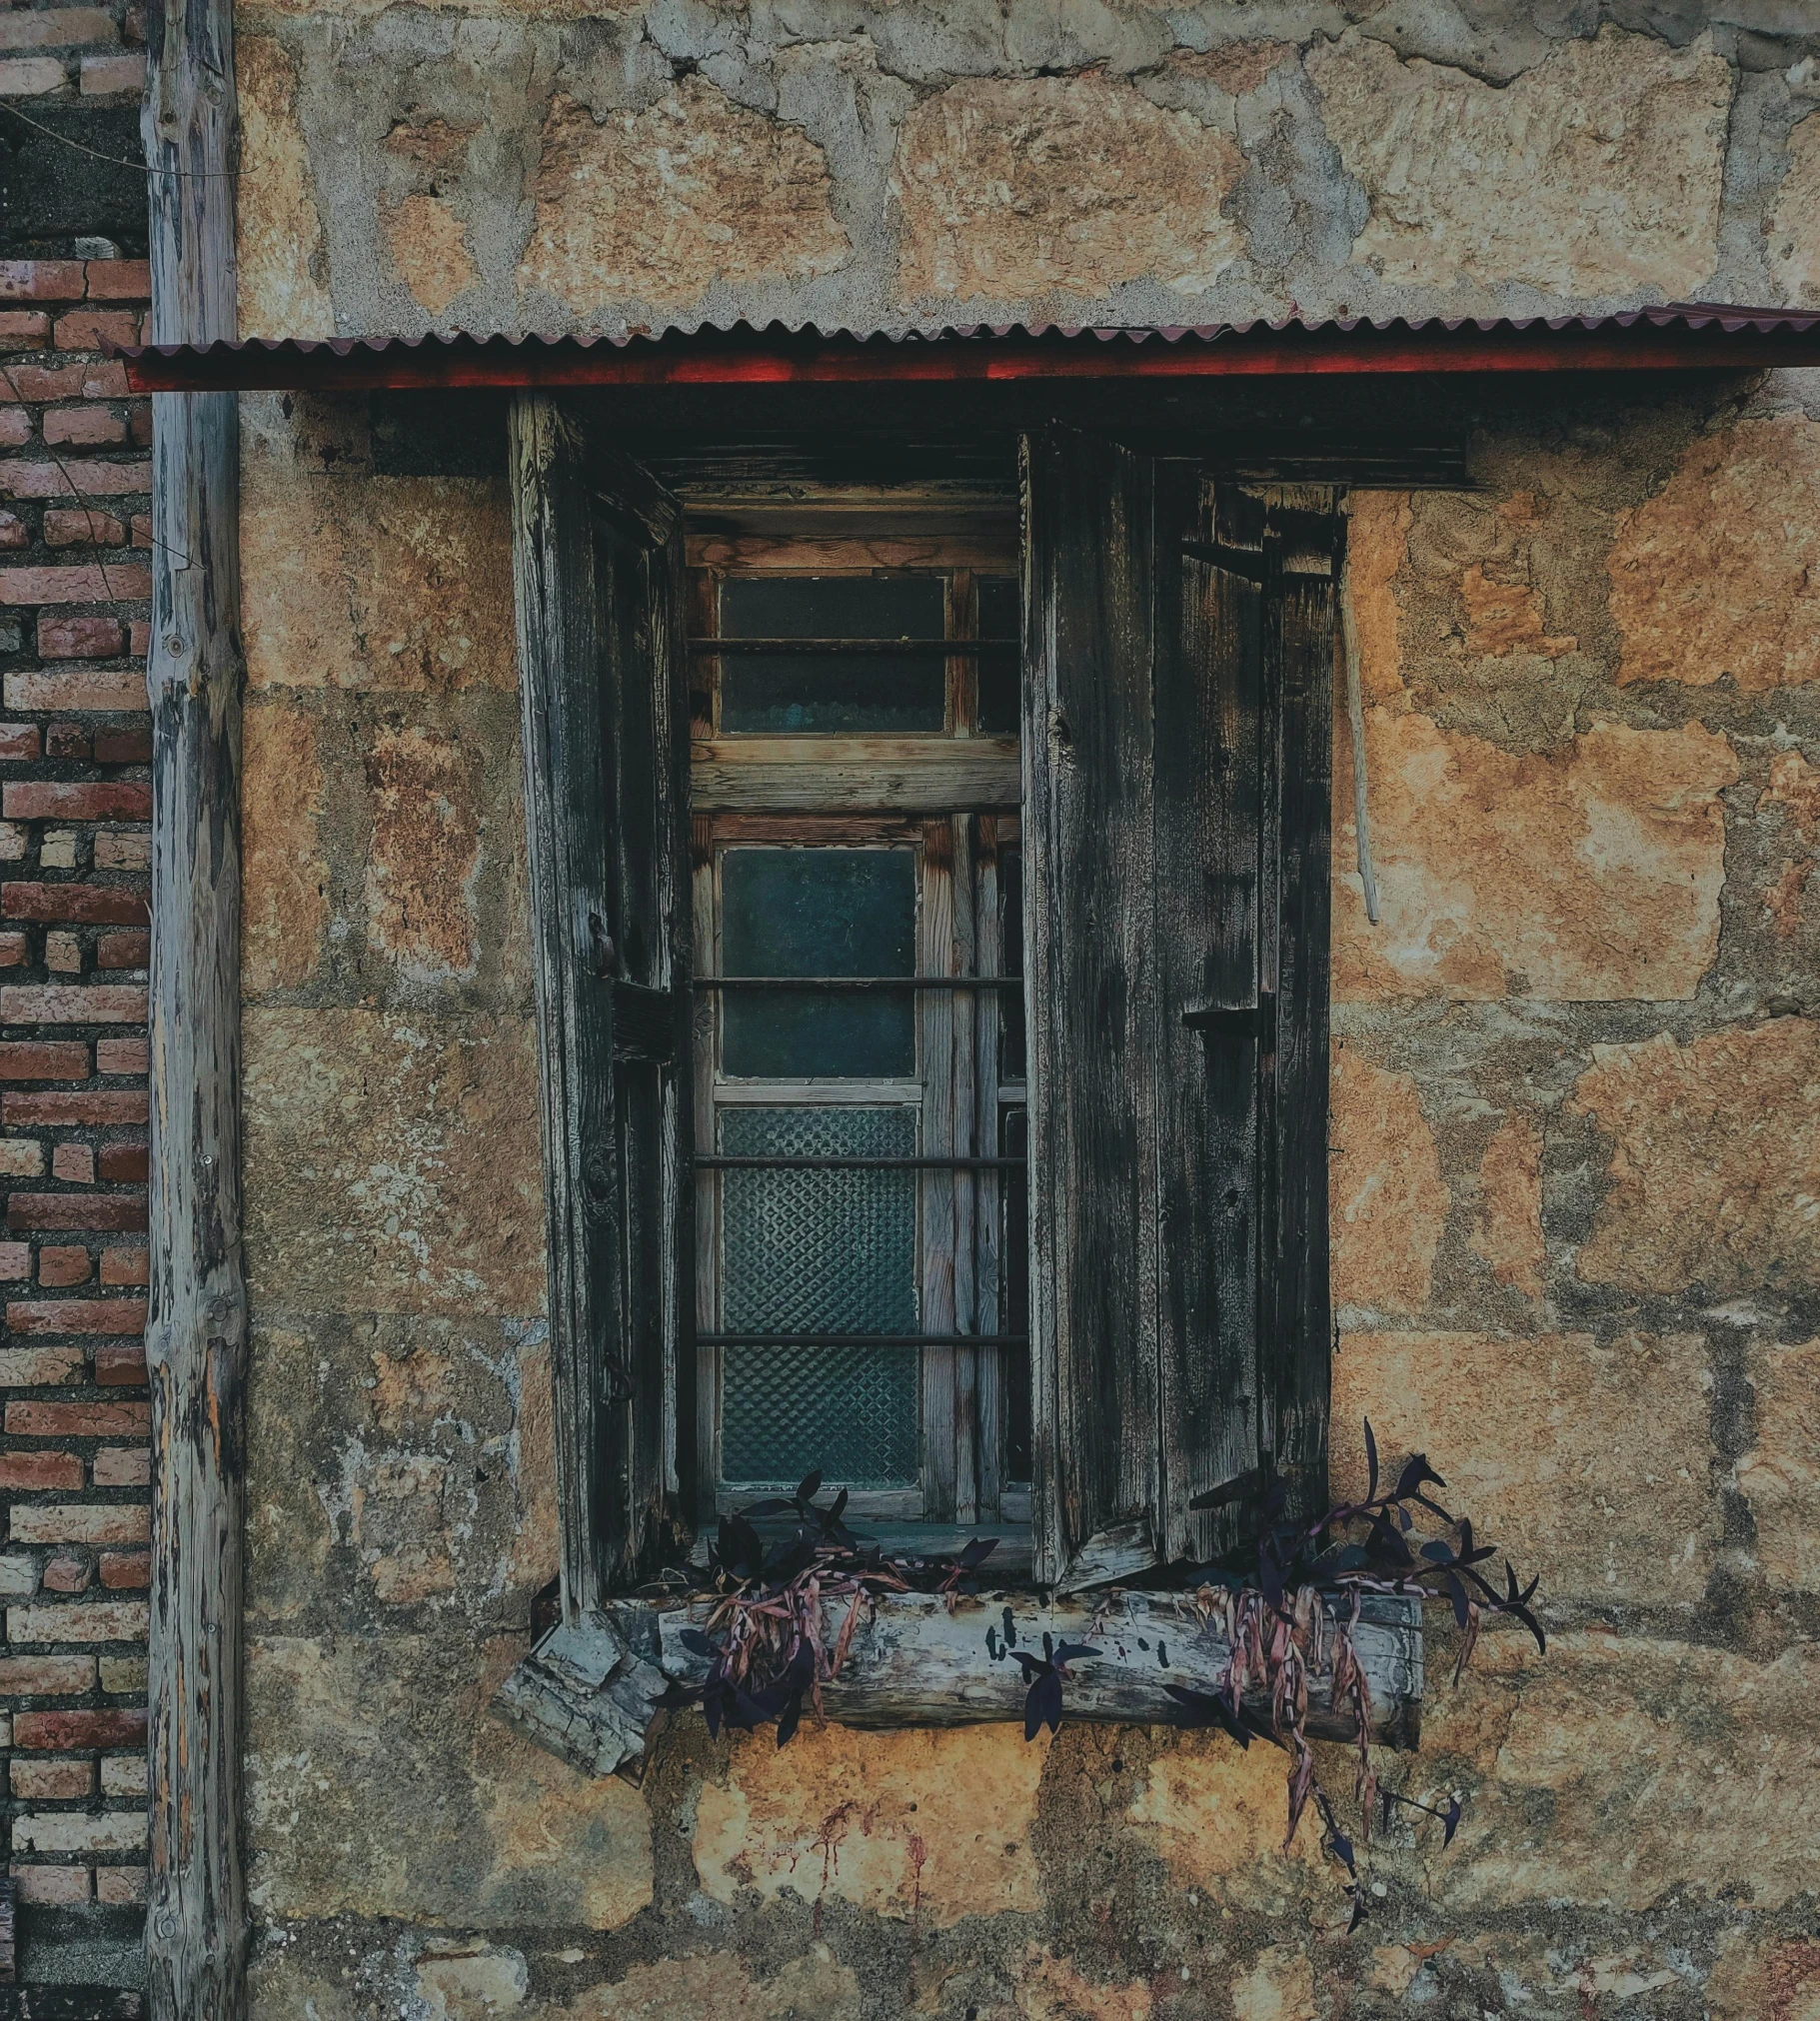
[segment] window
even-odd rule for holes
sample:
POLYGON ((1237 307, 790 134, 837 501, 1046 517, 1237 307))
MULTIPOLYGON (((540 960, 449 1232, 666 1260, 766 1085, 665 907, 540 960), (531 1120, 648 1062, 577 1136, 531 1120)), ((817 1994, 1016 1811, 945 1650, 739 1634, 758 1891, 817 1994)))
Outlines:
POLYGON ((906 527, 887 505, 865 513, 848 497, 841 534, 791 535, 806 510, 765 513, 763 534, 691 538, 696 1200, 699 1451, 704 1516, 822 1469, 870 1523, 1024 1525, 1028 1516, 1027 1336, 1009 1301, 1027 1280, 1021 1186, 1006 1187, 1020 1160, 1023 1007, 1016 984, 1018 591, 1012 528, 906 527), (915 786, 890 787, 910 758, 915 786))
POLYGON ((1165 457, 1054 424, 1015 445, 1017 481, 961 507, 935 484, 917 509, 780 477, 737 513, 691 446, 642 466, 591 440, 586 413, 532 393, 514 405, 515 537, 544 1095, 566 1603, 572 1615, 681 1550, 716 1505, 819 1464, 852 1486, 871 1523, 1028 1525, 1029 1575, 1064 1590, 1140 1575, 1213 1548, 1223 1515, 1195 1503, 1269 1451, 1304 1506, 1324 1495, 1329 1336, 1326 1235, 1327 912, 1334 599, 1342 522, 1329 491, 1239 482, 1187 445, 1165 457))

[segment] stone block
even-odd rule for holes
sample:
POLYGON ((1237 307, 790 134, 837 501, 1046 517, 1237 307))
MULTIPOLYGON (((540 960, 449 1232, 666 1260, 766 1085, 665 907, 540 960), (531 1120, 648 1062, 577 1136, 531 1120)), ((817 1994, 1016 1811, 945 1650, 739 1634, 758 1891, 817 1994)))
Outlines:
POLYGON ((1147 278, 1185 294, 1204 293, 1243 249, 1238 225, 1223 213, 1244 166, 1233 135, 1179 110, 1166 110, 1099 68, 1072 75, 1014 79, 967 78, 924 99, 903 122, 890 186, 902 218, 901 288, 905 296, 1019 303, 1057 291, 1096 299, 1129 282, 1147 278))
MULTIPOLYGON (((808 1954, 785 1962, 770 1978, 755 1979, 746 1961, 728 1950, 636 1963, 618 1980, 591 1988, 561 2014, 560 2021, 860 2021, 865 2008, 860 1977, 852 1966, 836 1960, 825 1943, 817 1943, 808 1954)), ((420 1984, 426 1967, 419 1965, 420 1984)))
POLYGON ((1799 1643, 1759 1661, 1713 1645, 1574 1629, 1552 1635, 1545 1657, 1520 1632, 1487 1635, 1459 1686, 1434 1689, 1425 1710, 1419 1790, 1462 1789, 1468 1800, 1454 1847, 1427 1865, 1427 1892, 1447 1914, 1553 1902, 1641 1913, 1673 1892, 1738 1908, 1777 1909, 1810 1890, 1809 1823, 1820 1800, 1820 1646, 1799 1643))
POLYGON ((517 273, 521 289, 552 296, 576 317, 633 300, 672 310, 696 302, 710 286, 810 280, 845 266, 853 247, 833 208, 834 189, 826 157, 801 129, 738 104, 701 73, 687 75, 648 109, 611 112, 601 120, 573 98, 559 92, 545 117, 533 190, 536 208, 532 235, 517 273))
POLYGON ((1543 1601, 1696 1602, 1701 1598, 1721 1529, 1712 1485, 1707 1356, 1701 1335, 1621 1336, 1607 1345, 1584 1333, 1510 1337, 1448 1331, 1343 1335, 1333 1371, 1331 1471, 1335 1495, 1360 1494, 1366 1485, 1361 1420, 1369 1416, 1386 1470, 1414 1449, 1424 1451, 1447 1484, 1439 1500, 1508 1556, 1520 1575, 1543 1574, 1543 1601))
POLYGON ((1611 614, 1623 641, 1617 680, 1622 684, 1671 681, 1700 688, 1725 680, 1747 694, 1820 679, 1820 528, 1812 508, 1820 486, 1820 425, 1798 414, 1740 421, 1694 440, 1659 493, 1621 518, 1607 563, 1611 614))
POLYGON ((249 1891, 267 1914, 290 1919, 349 1914, 489 1925, 619 1928, 651 1902, 653 1885, 649 1821, 643 1797, 619 1777, 586 1778, 505 1727, 486 1709, 497 1683, 523 1652, 523 1640, 477 1648, 460 1632, 449 1637, 352 1635, 321 1640, 254 1636, 248 1644, 248 1811, 252 1853, 249 1891))
POLYGON ((352 479, 300 474, 267 458, 252 458, 244 474, 241 523, 250 686, 436 692, 473 686, 516 687, 511 540, 504 485, 473 480, 375 477, 352 479))
POLYGON ((537 1065, 529 1018, 393 1016, 374 1011, 250 1009, 244 1020, 248 1269, 264 1298, 319 1311, 410 1311, 532 1315, 544 1306, 543 1201, 537 1065))
POLYGON ((1333 989, 1337 1001, 1426 996, 1461 1001, 1531 998, 1561 1002, 1690 999, 1717 953, 1725 840, 1722 790, 1740 776, 1729 741, 1692 723, 1678 731, 1644 731, 1605 721, 1553 751, 1523 756, 1468 734, 1450 732, 1422 713, 1386 707, 1366 710, 1371 825, 1381 924, 1369 926, 1352 868, 1356 846, 1348 779, 1336 794, 1333 989))
POLYGON ((734 1903, 747 1888, 769 1901, 789 1890, 805 1902, 831 1895, 888 1916, 947 1926, 967 1917, 1041 1908, 1037 1863, 1030 1842, 1046 1746, 1025 1743, 1019 1728, 1001 1725, 880 1732, 805 1724, 796 1740, 781 1750, 769 1732, 736 1739, 725 1782, 706 1783, 697 1802, 694 1857, 702 1888, 713 1899, 734 1903))
POLYGON ((1820 120, 1810 114, 1793 127, 1788 136, 1787 167, 1765 221, 1769 270, 1780 290, 1780 300, 1792 306, 1820 305, 1820 120))
POLYGON ((1754 1342, 1748 1354, 1748 1374, 1756 1395, 1755 1443, 1737 1464, 1737 1487, 1746 1499, 1755 1526, 1755 1559, 1773 1588, 1809 1590, 1820 1588, 1820 1339, 1797 1343, 1754 1342))
POLYGON ((1419 1312, 1429 1300, 1435 1255, 1443 1232, 1451 1194, 1442 1178, 1435 1138, 1423 1115, 1415 1081, 1407 1074, 1378 1067, 1342 1039, 1332 1048, 1329 1184, 1332 1288, 1335 1304, 1397 1313, 1419 1312))
POLYGON ((317 202, 314 173, 297 106, 298 82, 294 59, 274 36, 253 34, 235 37, 235 75, 244 159, 259 166, 238 193, 237 216, 239 325, 243 337, 331 337, 337 335, 331 294, 327 243, 317 202))
POLYGON ((455 738, 413 724, 380 728, 365 756, 372 829, 365 881, 368 938, 408 982, 430 985, 473 979, 479 963, 476 886, 482 864, 483 772, 482 754, 455 738))
POLYGON ((1569 39, 1506 84, 1419 58, 1402 61, 1388 41, 1352 29, 1336 42, 1314 41, 1304 62, 1321 100, 1324 130, 1370 202, 1369 216, 1351 254, 1393 286, 1443 289, 1517 283, 1573 300, 1655 294, 1658 299, 1696 299, 1718 263, 1717 234, 1732 71, 1705 36, 1681 48, 1606 26, 1595 39, 1569 39))
POLYGON ((1606 1191, 1575 1267, 1583 1280, 1665 1295, 1699 1286, 1706 1295, 1811 1284, 1820 1268, 1815 1247, 1815 1200, 1820 1197, 1820 1021, 1787 1017, 1710 1032, 1683 1045, 1666 1032, 1640 1043, 1593 1047, 1594 1064, 1575 1082, 1569 1110, 1590 1116, 1612 1145, 1606 1191))
POLYGON ((274 698, 244 711, 242 796, 243 990, 250 997, 299 987, 315 974, 328 918, 328 872, 320 837, 325 780, 317 748, 317 719, 274 698))
POLYGON ((1321 1883, 1326 1863, 1320 1849, 1318 1819, 1310 1808, 1286 1851, 1284 1846, 1285 1780, 1283 1759, 1277 1749, 1240 1748, 1221 1734, 1198 1732, 1178 1736, 1154 1755, 1125 1812, 1166 1866, 1174 1887, 1201 1889, 1219 1908, 1282 1917, 1321 1883))

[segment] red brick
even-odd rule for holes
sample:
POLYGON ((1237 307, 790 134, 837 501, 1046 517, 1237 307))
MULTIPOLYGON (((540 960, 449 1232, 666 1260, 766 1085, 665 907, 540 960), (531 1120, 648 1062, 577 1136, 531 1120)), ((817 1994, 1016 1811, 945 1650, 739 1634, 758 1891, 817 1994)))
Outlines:
POLYGON ((91 1503, 16 1503, 10 1513, 10 1532, 13 1543, 38 1544, 77 1543, 93 1545, 144 1545, 150 1538, 150 1509, 145 1504, 91 1503))
POLYGON ((38 630, 39 656, 46 659, 89 659, 114 657, 122 651, 123 628, 115 619, 89 616, 40 619, 38 630))
MULTIPOLYGON (((32 417, 28 412, 17 407, 0 408, 0 447, 15 448, 25 445, 30 439, 32 431, 32 417)), ((26 545, 30 539, 26 529, 13 515, 8 514, 4 516, 9 531, 3 545, 15 546, 26 545)))
POLYGON ((82 1460, 74 1454, 49 1451, 11 1451, 0 1453, 0 1491, 79 1488, 83 1485, 82 1460))
POLYGON ((34 759, 39 755, 40 741, 38 726, 31 724, 0 724, 0 760, 23 761, 34 759))
POLYGON ((77 782, 11 781, 0 790, 0 811, 7 819, 73 822, 147 820, 151 812, 151 786, 146 782, 117 780, 101 782, 77 782))
MULTIPOLYGON (((38 1337, 50 1335, 138 1335, 144 1331, 146 1312, 145 1301, 135 1299, 11 1300, 6 1307, 7 1324, 17 1337, 38 1337)), ((87 1251, 57 1251, 85 1255, 87 1251)))
POLYGON ((48 314, 37 311, 0 311, 0 349, 9 351, 45 347, 52 326, 48 314))
POLYGON ((144 53, 84 53, 80 60, 80 86, 84 98, 144 94, 148 59, 144 53))
POLYGON ((144 1183, 148 1176, 148 1146, 144 1143, 129 1142, 104 1143, 100 1148, 97 1162, 100 1180, 109 1183, 144 1183))
POLYGON ((96 1899, 103 1904, 133 1906, 144 1904, 147 1898, 148 1870, 143 1866, 106 1865, 95 1868, 96 1899))
POLYGON ((107 603, 149 599, 151 588, 149 571, 136 563, 116 563, 60 567, 54 566, 0 570, 0 604, 17 606, 107 603))
POLYGON ((53 759, 85 761, 89 754, 88 732, 85 725, 67 722, 60 722, 49 725, 45 735, 46 754, 53 759))
POLYGON ((41 1248, 38 1259, 38 1280, 41 1285, 52 1287, 67 1287, 87 1282, 93 1266, 89 1250, 85 1247, 53 1245, 41 1248))
POLYGON ((89 447, 117 445, 127 440, 125 419, 109 407, 79 404, 48 409, 43 416, 43 438, 47 444, 89 447))
POLYGON ((142 1402, 62 1402, 16 1401, 6 1404, 5 1427, 7 1435, 33 1437, 120 1437, 148 1431, 150 1404, 142 1402))
POLYGON ((149 1280, 149 1254, 145 1248, 110 1248, 103 1251, 101 1260, 100 1281, 106 1285, 120 1285, 147 1284, 149 1280))
POLYGON ((17 1798, 32 1800, 64 1800, 86 1797, 92 1792, 95 1779, 93 1762, 79 1757, 43 1759, 16 1757, 10 1763, 9 1778, 12 1794, 17 1798))
MULTIPOLYGON (((76 1749, 120 1747, 143 1743, 147 1732, 147 1714, 144 1709, 131 1707, 54 1711, 21 1711, 14 1714, 14 1746, 41 1752, 65 1752, 76 1749)), ((9 1686, 17 1691, 28 1687, 9 1686)))
POLYGON ((143 1343, 121 1341, 99 1344, 94 1353, 94 1381, 101 1386, 144 1386, 149 1379, 143 1343))
POLYGON ((120 520, 98 509, 47 509, 43 521, 43 541, 50 547, 88 546, 116 548, 127 544, 127 530, 120 520))
MULTIPOLYGON (((0 301, 75 301, 83 298, 85 291, 84 263, 70 260, 0 260, 0 301)), ((86 284, 92 295, 91 276, 86 284)))
POLYGON ((0 987, 0 1021, 18 1024, 59 1023, 145 1023, 147 1011, 147 990, 137 985, 37 985, 0 987))
POLYGON ((99 938, 96 951, 97 968, 107 970, 140 970, 149 967, 150 949, 149 933, 108 933, 99 938))
POLYGON ((91 1069, 88 1044, 78 1041, 0 1041, 0 1081, 55 1079, 86 1079, 91 1069))
POLYGON ((0 933, 0 968, 24 966, 28 960, 28 951, 25 935, 16 933, 0 933))
POLYGON ((115 925, 143 927, 149 919, 146 897, 141 893, 117 887, 85 884, 8 883, 0 886, 0 911, 11 918, 47 922, 115 925))
POLYGON ((31 544, 32 537, 30 529, 15 515, 9 512, 0 512, 0 549, 22 548, 31 544))
POLYGON ((29 1277, 31 1267, 31 1252, 28 1244, 13 1242, 0 1242, 0 1281, 20 1280, 29 1277))
MULTIPOLYGON (((19 460, 0 465, 0 494, 18 498, 43 499, 67 499, 78 491, 66 465, 59 463, 38 463, 19 460)), ((86 459, 80 466, 80 495, 86 499, 148 493, 150 488, 150 461, 136 459, 123 462, 86 459)))
POLYGON ((147 1226, 146 1206, 142 1197, 91 1193, 35 1194, 14 1192, 7 1201, 7 1226, 16 1231, 70 1229, 139 1232, 147 1226))
POLYGON ((92 1147, 85 1143, 66 1142, 57 1144, 53 1149, 51 1165, 52 1175, 66 1182, 86 1185, 95 1182, 95 1155, 92 1147))
POLYGON ((0 48, 15 50, 38 48, 72 47, 79 44, 115 43, 119 34, 111 14, 101 6, 53 7, 41 9, 19 9, 10 13, 0 13, 0 48))
POLYGON ((142 1552, 103 1552, 98 1563, 103 1587, 112 1590, 139 1590, 149 1587, 149 1554, 142 1552))
POLYGON ((129 259, 116 259, 87 262, 87 294, 90 301, 150 300, 149 261, 129 259))
MULTIPOLYGON (((102 764, 148 764, 151 757, 151 741, 149 730, 97 730, 93 740, 95 762, 102 764)), ((137 652, 144 650, 136 645, 133 650, 137 652)))
POLYGON ((85 1559, 65 1553, 55 1556, 43 1566, 42 1583, 45 1590, 67 1594, 84 1592, 90 1584, 91 1568, 85 1559))
POLYGON ((144 1090, 109 1089, 90 1091, 34 1093, 7 1093, 0 1096, 0 1121, 23 1127, 144 1124, 148 1118, 149 1097, 144 1090))
POLYGON ((46 1906, 59 1906, 86 1903, 90 1898, 90 1869, 82 1865, 49 1866, 14 1863, 8 1869, 16 1884, 18 1898, 23 1902, 46 1906))
POLYGON ((103 1447, 96 1451, 93 1464, 93 1484, 98 1487, 142 1487, 149 1484, 151 1472, 149 1448, 143 1445, 131 1447, 103 1447))
POLYGON ((84 1357, 80 1346, 65 1344, 52 1347, 21 1348, 11 1347, 0 1351, 0 1384, 19 1387, 59 1386, 80 1382, 84 1374, 84 1357))
MULTIPOLYGON (((93 1690, 95 1680, 95 1658, 86 1655, 0 1657, 0 1695, 71 1695, 93 1690)), ((15 1723, 20 1716, 34 1717, 59 1716, 40 1714, 15 1715, 15 1723)))
MULTIPOLYGON (((129 624, 129 652, 139 658, 145 658, 149 652, 149 620, 134 619, 129 624)), ((143 701, 133 706, 144 708, 150 706, 143 701)))
POLYGON ((131 312, 86 310, 78 310, 59 316, 55 329, 55 345, 58 350, 99 350, 104 342, 122 346, 139 342, 140 318, 131 312))
POLYGON ((117 361, 99 361, 52 367, 23 363, 13 367, 8 376, 0 376, 0 404, 22 401, 33 404, 78 398, 101 399, 124 397, 128 392, 124 365, 117 361))
POLYGON ((145 1038, 104 1038, 96 1042, 96 1072, 105 1075, 141 1075, 147 1072, 149 1064, 149 1046, 145 1038))

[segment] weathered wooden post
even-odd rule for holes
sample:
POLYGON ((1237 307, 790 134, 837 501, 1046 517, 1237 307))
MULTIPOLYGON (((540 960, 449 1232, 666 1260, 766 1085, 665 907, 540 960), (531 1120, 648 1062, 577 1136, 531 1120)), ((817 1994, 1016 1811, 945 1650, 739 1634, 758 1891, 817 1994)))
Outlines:
MULTIPOLYGON (((224 2021, 243 2012, 246 1923, 239 1839, 246 1305, 242 1270, 239 1113, 241 644, 239 626, 237 401, 231 393, 164 394, 154 397, 152 611, 148 680, 153 730, 149 1365, 154 1489, 149 1693, 151 1830, 147 1941, 152 2013, 162 2021, 224 2021)), ((153 342, 231 340, 238 330, 234 171, 238 149, 231 0, 152 0, 148 25, 150 73, 143 123, 149 185, 153 342)))

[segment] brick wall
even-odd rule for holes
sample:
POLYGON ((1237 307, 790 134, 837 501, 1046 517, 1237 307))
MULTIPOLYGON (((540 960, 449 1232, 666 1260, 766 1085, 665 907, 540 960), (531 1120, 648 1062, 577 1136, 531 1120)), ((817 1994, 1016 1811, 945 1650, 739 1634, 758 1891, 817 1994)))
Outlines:
MULTIPOLYGON (((144 1364, 147 884, 150 794, 143 666, 148 592, 149 403, 126 399, 122 367, 101 357, 98 340, 135 336, 146 304, 146 267, 135 259, 43 258, 0 262, 0 1184, 8 1188, 0 1250, 4 1297, 0 1494, 7 1530, 0 1571, 6 1633, 0 1655, 0 1746, 5 1746, 7 1855, 25 1913, 24 1977, 33 1977, 32 1929, 110 1922, 124 1955, 123 1911, 144 1900, 148 1407, 144 1364)), ((22 24, 53 23, 72 40, 95 25, 70 13, 0 16, 11 50, 52 46, 20 39, 22 24)))

